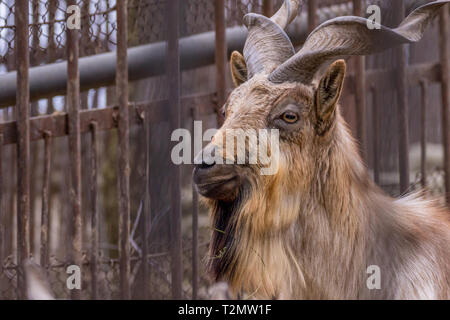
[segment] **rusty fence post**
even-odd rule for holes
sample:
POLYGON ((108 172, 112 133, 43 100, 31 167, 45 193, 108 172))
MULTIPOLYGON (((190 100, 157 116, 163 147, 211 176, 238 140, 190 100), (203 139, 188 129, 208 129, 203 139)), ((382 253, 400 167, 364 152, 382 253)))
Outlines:
POLYGON ((130 203, 129 178, 130 176, 129 151, 129 122, 128 99, 128 75, 127 52, 127 0, 117 1, 117 60, 116 83, 116 93, 118 98, 119 110, 118 136, 119 140, 119 169, 118 173, 119 215, 119 233, 120 273, 120 286, 122 299, 131 299, 130 288, 130 203))
MULTIPOLYGON (((199 203, 198 194, 194 184, 192 182, 192 299, 194 300, 198 299, 199 273, 199 263, 198 240, 198 223, 199 203)), ((195 124, 195 122, 198 117, 197 108, 194 106, 192 109, 193 127, 195 124)), ((192 143, 195 144, 194 137, 192 143)))
POLYGON ((40 250, 40 265, 45 268, 49 267, 50 260, 49 243, 50 219, 50 205, 49 200, 50 184, 51 162, 51 152, 52 140, 51 133, 47 131, 43 132, 44 138, 44 168, 43 177, 42 198, 41 221, 41 230, 40 237, 41 241, 40 250))
POLYGON ((199 263, 198 240, 198 213, 199 209, 198 196, 197 190, 193 184, 192 196, 193 194, 193 198, 192 227, 192 269, 193 278, 192 281, 192 299, 195 300, 198 298, 199 274, 199 263))
MULTIPOLYGON (((72 248, 70 263, 82 268, 82 226, 81 203, 81 151, 80 128, 80 117, 79 113, 80 105, 80 91, 78 63, 79 55, 79 30, 70 28, 67 28, 67 57, 68 65, 67 100, 69 123, 69 148, 71 179, 70 191, 70 196, 72 211, 72 222, 71 226, 72 248)), ((81 299, 81 290, 73 289, 71 292, 71 299, 81 299)), ((76 5, 76 0, 68 0, 67 6, 76 5)))
MULTIPOLYGON (((3 134, 4 133, 0 132, 0 273, 4 272, 2 268, 4 260, 6 254, 6 234, 5 230, 6 220, 5 211, 3 206, 4 198, 3 187, 4 183, 3 168, 3 150, 4 152, 3 143, 4 139, 3 138, 3 134)), ((1 286, 1 280, 0 283, 1 286)))
MULTIPOLYGON (((355 67, 355 98, 357 121, 357 138, 360 144, 360 149, 363 160, 367 161, 367 151, 366 122, 366 77, 365 62, 366 60, 364 56, 354 57, 355 67)), ((353 12, 355 16, 364 16, 363 8, 363 4, 362 0, 353 0, 353 12)))
POLYGON ((146 173, 144 203, 144 208, 142 218, 142 239, 143 237, 142 251, 143 293, 143 299, 145 300, 149 298, 149 286, 150 288, 149 268, 148 253, 149 255, 148 240, 147 234, 148 235, 150 228, 149 224, 149 220, 151 216, 151 200, 150 177, 151 141, 151 137, 150 114, 149 110, 146 110, 144 121, 145 129, 146 157, 146 173))
POLYGON ((445 182, 446 202, 449 207, 450 205, 450 73, 450 42, 449 44, 450 32, 449 11, 447 6, 441 9, 439 22, 440 38, 440 55, 442 75, 441 83, 442 105, 442 127, 443 137, 444 159, 445 182))
POLYGON ((97 148, 97 122, 93 121, 89 124, 90 134, 90 138, 91 142, 90 155, 91 172, 90 179, 90 193, 91 229, 91 244, 90 261, 91 283, 91 296, 92 300, 96 300, 98 297, 98 282, 97 278, 98 268, 98 255, 99 251, 98 244, 99 240, 98 229, 99 228, 98 221, 97 198, 98 193, 97 178, 97 159, 98 155, 97 148))
POLYGON ((379 154, 379 133, 380 109, 378 105, 377 98, 377 89, 373 86, 371 88, 372 102, 372 106, 373 128, 373 133, 372 131, 373 139, 372 141, 373 145, 373 174, 375 183, 378 185, 380 184, 380 177, 379 154))
MULTIPOLYGON (((397 102, 398 118, 398 153, 400 182, 400 194, 404 194, 408 191, 410 183, 409 174, 409 147, 408 124, 408 102, 407 69, 407 51, 408 47, 406 45, 402 45, 395 50, 396 56, 396 65, 397 63, 396 74, 397 102)), ((405 7, 403 1, 395 1, 393 6, 396 16, 396 21, 399 23, 404 19, 405 7)))
POLYGON ((273 14, 273 0, 263 0, 263 5, 262 9, 263 15, 267 17, 271 17, 273 14))
POLYGON ((15 49, 17 76, 16 106, 17 112, 17 149, 18 165, 17 212, 17 218, 18 280, 19 297, 23 299, 26 298, 26 292, 24 274, 22 268, 22 264, 29 256, 30 248, 29 243, 30 187, 30 149, 29 100, 29 30, 28 26, 29 12, 29 5, 27 0, 19 0, 15 2, 15 21, 16 25, 15 44, 15 49))
MULTIPOLYGON (((52 63, 56 60, 55 55, 56 48, 55 39, 55 28, 54 23, 49 23, 48 28, 48 47, 47 52, 48 50, 47 62, 48 64, 52 63)), ((57 8, 57 0, 50 0, 48 3, 48 21, 54 21, 55 19, 57 8)), ((47 108, 46 113, 51 115, 54 111, 53 99, 48 97, 47 102, 47 108)))
MULTIPOLYGON (((168 101, 170 112, 171 130, 179 129, 181 125, 180 112, 181 114, 180 95, 180 80, 181 76, 180 69, 179 40, 180 10, 178 0, 167 1, 166 8, 168 33, 167 56, 167 72, 169 95, 168 101)), ((170 225, 171 241, 171 267, 172 299, 182 299, 182 282, 183 278, 182 255, 181 224, 181 192, 180 187, 181 171, 181 167, 171 163, 172 170, 171 197, 171 221, 170 225)))
MULTIPOLYGON (((34 143, 30 141, 30 213, 29 220, 30 230, 29 228, 30 236, 30 251, 31 255, 35 255, 37 244, 35 240, 35 228, 37 216, 37 212, 36 208, 38 196, 38 186, 36 177, 37 170, 39 163, 40 149, 38 143, 34 143)), ((40 60, 39 53, 40 42, 39 31, 39 0, 33 0, 29 2, 31 6, 31 19, 32 27, 29 28, 31 35, 30 60, 30 67, 38 65, 40 60)), ((39 115, 39 108, 38 101, 30 102, 30 117, 34 117, 39 115)))
POLYGON ((225 9, 225 0, 215 0, 215 53, 216 75, 217 106, 217 113, 218 125, 221 126, 224 120, 221 110, 222 106, 225 104, 226 98, 226 75, 227 53, 226 32, 225 9))
POLYGON ((318 7, 318 5, 317 0, 308 0, 308 30, 310 34, 316 27, 318 23, 317 13, 318 7))
POLYGON ((421 107, 420 117, 421 117, 420 121, 421 125, 420 130, 421 160, 421 184, 424 189, 426 186, 426 151, 427 146, 426 145, 426 114, 428 107, 428 84, 426 80, 421 80, 420 84, 421 88, 421 104, 420 109, 421 107))

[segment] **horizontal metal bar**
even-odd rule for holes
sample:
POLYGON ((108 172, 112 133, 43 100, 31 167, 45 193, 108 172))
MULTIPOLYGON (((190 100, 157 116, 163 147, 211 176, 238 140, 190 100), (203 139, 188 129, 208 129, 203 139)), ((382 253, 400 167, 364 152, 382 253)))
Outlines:
MULTIPOLYGON (((52 138, 64 136, 68 134, 68 117, 67 113, 55 113, 55 114, 36 117, 30 119, 30 137, 32 141, 44 139, 46 134, 51 134, 52 138)), ((97 124, 97 130, 100 131, 108 130, 117 127, 118 115, 119 110, 118 107, 109 107, 104 109, 84 110, 80 111, 80 132, 85 133, 89 132, 91 122, 95 121, 97 124)), ((130 121, 130 125, 138 125, 143 124, 143 120, 147 111, 150 118, 150 122, 153 123, 170 120, 165 111, 167 108, 167 101, 163 101, 143 102, 130 104, 129 109, 130 121)), ((181 118, 190 117, 192 108, 196 107, 199 115, 203 116, 215 114, 215 109, 216 101, 215 93, 185 97, 181 99, 182 111, 181 118)), ((12 144, 17 142, 16 120, 3 123, 0 123, 0 131, 3 135, 3 145, 12 144)))
MULTIPOLYGON (((129 80, 137 80, 163 74, 165 72, 166 42, 159 42, 128 49, 128 58, 129 80)), ((59 95, 65 95, 66 91, 67 71, 67 62, 60 62, 51 64, 30 68, 30 97, 31 101, 59 95)), ((79 59, 80 87, 82 91, 103 86, 113 85, 115 80, 116 66, 116 52, 111 52, 85 57, 79 59)), ((207 32, 179 39, 181 70, 189 70, 215 63, 215 32, 207 32)), ((0 75, 0 108, 15 105, 16 101, 16 71, 0 75)), ((228 55, 234 50, 242 50, 247 36, 247 30, 243 25, 226 29, 226 35, 228 51, 228 55)), ((302 14, 288 27, 288 34, 295 45, 301 44, 308 36, 306 14, 302 14)), ((337 5, 318 11, 318 21, 322 22, 329 19, 351 13, 349 5, 337 5)))
MULTIPOLYGON (((406 71, 407 75, 407 79, 406 79, 408 86, 419 86, 422 80, 426 80, 430 82, 441 82, 441 67, 439 62, 435 62, 433 63, 424 63, 408 66, 406 71)), ((377 91, 392 91, 395 87, 395 70, 372 69, 366 71, 366 90, 371 90, 372 87, 376 87, 377 91)), ((349 93, 353 93, 355 89, 354 78, 353 74, 349 74, 345 79, 344 90, 349 93)))

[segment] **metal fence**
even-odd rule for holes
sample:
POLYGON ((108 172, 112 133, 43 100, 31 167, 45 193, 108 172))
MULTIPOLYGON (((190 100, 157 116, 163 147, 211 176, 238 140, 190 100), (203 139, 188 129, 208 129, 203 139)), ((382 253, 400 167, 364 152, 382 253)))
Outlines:
MULTIPOLYGON (((206 298, 208 284, 200 259, 206 257, 207 233, 200 233, 198 196, 184 177, 189 169, 170 165, 167 169, 169 184, 167 190, 169 207, 154 207, 155 188, 160 182, 151 179, 154 170, 161 170, 152 165, 155 155, 151 151, 153 128, 165 121, 172 130, 194 120, 213 116, 220 123, 219 107, 224 103, 228 91, 227 56, 234 45, 229 37, 231 28, 242 25, 242 16, 249 11, 270 15, 282 1, 260 0, 203 0, 165 1, 161 0, 95 1, 19 1, 0 1, 0 62, 3 79, 16 79, 11 106, 2 104, 0 130, 0 299, 26 298, 25 281, 21 264, 31 256, 46 269, 53 291, 58 298, 86 299, 173 298, 206 298), (183 59, 179 39, 198 34, 204 35, 214 31, 214 67, 215 90, 195 95, 182 95, 183 59), (127 62, 131 47, 161 43, 168 46, 163 75, 158 74, 156 82, 163 82, 166 91, 155 99, 129 101, 139 82, 128 82, 128 75, 133 73, 127 62), (67 60, 64 89, 51 92, 44 97, 33 96, 30 77, 33 67, 50 65, 67 60), (88 91, 79 67, 84 57, 115 51, 114 87, 109 80, 102 80, 88 91), (83 267, 83 290, 67 290, 65 268, 72 263, 83 267), (81 14, 81 30, 67 28, 67 7, 78 4, 81 14), (110 205, 100 195, 106 192, 113 195, 114 204, 110 205), (191 229, 182 231, 182 223, 186 216, 191 220, 191 229), (105 169, 104 160, 113 161, 114 177, 109 178, 111 166, 105 169), (186 209, 183 200, 187 193, 191 205, 186 209), (112 190, 103 188, 113 181, 115 185, 112 190), (55 240, 54 229, 63 234, 55 240), (156 236, 148 231, 161 228, 156 236), (141 158, 140 166, 132 163, 141 158), (55 209, 55 193, 59 200, 55 209), (139 144, 132 139, 140 136, 139 144)), ((375 181, 380 183, 380 123, 383 119, 376 96, 381 92, 396 89, 398 105, 398 145, 400 185, 383 187, 393 193, 403 193, 431 181, 442 181, 447 191, 447 203, 450 203, 449 58, 449 12, 444 10, 439 17, 440 60, 409 66, 403 48, 397 50, 396 61, 397 69, 366 69, 365 58, 355 58, 354 72, 347 79, 345 89, 356 103, 356 131, 364 157, 371 162, 375 181), (441 84, 444 166, 428 173, 424 163, 416 180, 411 182, 408 161, 408 87, 421 86, 421 159, 425 164, 427 140, 425 122, 430 85, 441 84), (373 121, 369 135, 367 124, 369 106, 373 121)), ((295 30, 296 34, 304 35, 324 19, 342 11, 363 16, 367 1, 309 1, 303 6, 308 20, 307 30, 295 30)), ((395 9, 397 22, 404 17, 405 2, 397 1, 395 9)), ((211 63, 199 57, 191 70, 211 63)))

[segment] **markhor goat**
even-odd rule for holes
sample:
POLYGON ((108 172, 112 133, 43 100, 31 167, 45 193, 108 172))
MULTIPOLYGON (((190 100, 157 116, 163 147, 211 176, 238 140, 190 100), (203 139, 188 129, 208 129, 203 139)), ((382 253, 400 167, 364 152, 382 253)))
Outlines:
MULTIPOLYGON (((229 129, 279 129, 279 169, 275 175, 259 175, 259 165, 218 164, 205 161, 194 169, 194 182, 210 209, 213 231, 210 249, 209 268, 215 279, 228 282, 234 293, 245 292, 255 298, 272 299, 450 299, 450 212, 429 200, 422 199, 419 193, 396 200, 389 197, 371 181, 347 127, 340 113, 338 103, 346 71, 346 63, 337 57, 371 54, 400 44, 418 41, 428 24, 447 1, 432 2, 416 9, 395 30, 382 26, 377 30, 368 30, 365 19, 357 17, 341 17, 327 21, 314 30, 297 54, 283 29, 296 17, 299 0, 286 0, 280 10, 271 18, 251 13, 244 17, 249 32, 243 56, 237 52, 232 53, 231 64, 233 80, 237 87, 231 94, 224 107, 226 119, 218 135, 229 129), (369 289, 367 269, 371 265, 380 267, 381 289, 369 289)), ((227 158, 217 134, 210 144, 221 157, 227 158)))

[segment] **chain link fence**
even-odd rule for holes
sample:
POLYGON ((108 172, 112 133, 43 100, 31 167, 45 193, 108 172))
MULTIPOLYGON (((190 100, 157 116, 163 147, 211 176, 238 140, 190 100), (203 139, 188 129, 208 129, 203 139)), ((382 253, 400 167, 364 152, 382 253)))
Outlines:
MULTIPOLYGON (((29 31, 30 35, 30 55, 33 66, 52 62, 65 58, 66 28, 66 16, 67 6, 65 1, 49 0, 51 1, 33 0, 30 3, 29 31)), ((90 0, 86 1, 78 1, 81 25, 80 57, 114 50, 116 45, 116 34, 117 28, 115 7, 117 2, 113 0, 90 0)), ((129 0, 128 4, 129 24, 129 41, 132 46, 165 40, 165 0, 129 0)), ((208 0, 186 0, 180 2, 182 12, 181 35, 185 36, 214 30, 214 1, 208 0)), ((14 13, 14 0, 9 0, 0 1, 0 65, 7 66, 1 71, 14 70, 14 40, 15 36, 14 13)), ((262 1, 258 0, 226 1, 226 20, 228 26, 241 25, 243 16, 248 12, 262 12, 262 1)), ((282 0, 276 0, 274 5, 279 5, 282 0)))

